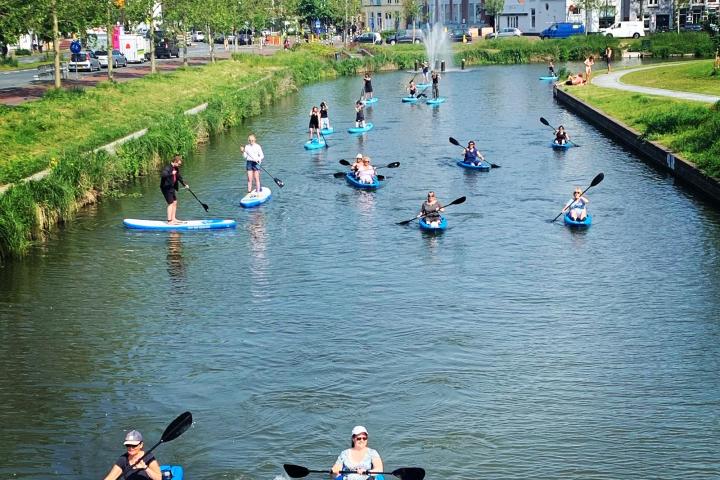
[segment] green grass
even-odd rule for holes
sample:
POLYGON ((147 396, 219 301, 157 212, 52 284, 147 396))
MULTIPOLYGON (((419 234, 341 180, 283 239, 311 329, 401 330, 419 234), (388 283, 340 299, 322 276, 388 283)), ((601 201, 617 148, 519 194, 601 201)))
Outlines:
POLYGON ((622 82, 634 85, 697 93, 720 96, 720 71, 713 76, 713 61, 704 60, 685 63, 673 66, 660 67, 626 74, 622 78, 622 82))

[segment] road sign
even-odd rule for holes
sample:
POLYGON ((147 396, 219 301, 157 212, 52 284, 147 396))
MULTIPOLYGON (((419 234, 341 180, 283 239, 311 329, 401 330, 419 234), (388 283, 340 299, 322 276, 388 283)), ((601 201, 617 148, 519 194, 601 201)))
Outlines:
POLYGON ((70 48, 71 52, 74 53, 78 53, 80 52, 82 48, 80 42, 81 41, 76 40, 72 42, 71 41, 70 48))

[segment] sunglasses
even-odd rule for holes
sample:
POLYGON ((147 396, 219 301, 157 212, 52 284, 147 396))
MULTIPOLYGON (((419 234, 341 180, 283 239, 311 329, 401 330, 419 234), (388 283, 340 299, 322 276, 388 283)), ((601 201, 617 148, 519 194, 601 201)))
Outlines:
POLYGON ((579 195, 582 193, 580 192, 574 192, 574 195, 579 195))
POLYGON ((138 443, 140 444, 132 445, 125 445, 127 449, 133 449, 137 448, 142 444, 138 443))
POLYGON ((368 437, 366 436, 358 436, 354 438, 357 440, 361 440, 366 441, 368 437))

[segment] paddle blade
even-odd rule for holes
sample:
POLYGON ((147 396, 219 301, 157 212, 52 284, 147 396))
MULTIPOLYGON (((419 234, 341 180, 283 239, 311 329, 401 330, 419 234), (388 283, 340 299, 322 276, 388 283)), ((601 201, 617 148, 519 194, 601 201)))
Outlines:
POLYGON ((384 181, 386 177, 382 175, 377 175, 377 179, 380 181, 384 181))
POLYGON ((491 166, 491 168, 500 168, 502 167, 496 164, 492 163, 490 164, 491 166))
POLYGON ((420 217, 414 217, 411 219, 395 223, 398 225, 406 225, 420 217))
POLYGON ((543 117, 540 117, 540 122, 547 126, 550 126, 549 122, 543 117))
POLYGON ((284 464, 283 467, 286 473, 292 478, 301 478, 307 476, 310 472, 310 470, 304 466, 288 464, 284 464))
POLYGON ((202 206, 207 213, 209 209, 209 206, 207 204, 201 203, 202 206))
POLYGON ((278 187, 283 188, 284 186, 284 182, 277 178, 273 177, 273 178, 275 182, 278 186, 278 187))
POLYGON ((454 138, 453 137, 449 137, 449 142, 457 146, 461 146, 459 142, 454 138))
POLYGON ((175 439, 184 433, 192 424, 192 416, 190 412, 186 411, 180 415, 166 428, 161 437, 161 442, 169 442, 175 439))
POLYGON ((456 205, 464 203, 466 201, 466 197, 464 196, 461 197, 446 205, 444 206, 456 205))
POLYGON ((392 162, 385 167, 388 168, 396 168, 400 166, 400 162, 392 162))
POLYGON ((397 477, 403 480, 423 480, 426 472, 423 468, 415 467, 404 467, 393 470, 392 475, 397 477))
POLYGON ((599 184, 604 178, 604 173, 601 172, 593 179, 590 185, 592 187, 593 187, 599 184))
POLYGON ((341 178, 345 177, 346 173, 344 172, 336 172, 332 175, 336 178, 341 178))
POLYGON ((343 159, 339 160, 339 162, 340 164, 346 166, 350 166, 351 164, 347 161, 348 160, 343 159))

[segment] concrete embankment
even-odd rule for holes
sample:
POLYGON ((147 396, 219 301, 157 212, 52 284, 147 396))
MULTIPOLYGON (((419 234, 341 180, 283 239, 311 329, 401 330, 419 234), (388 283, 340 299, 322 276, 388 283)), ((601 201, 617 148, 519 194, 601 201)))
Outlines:
POLYGON ((678 181, 714 203, 720 207, 720 182, 702 172, 691 162, 675 154, 661 144, 643 139, 640 132, 617 120, 612 118, 555 85, 554 96, 556 100, 606 133, 617 139, 637 153, 650 164, 673 175, 678 181))

